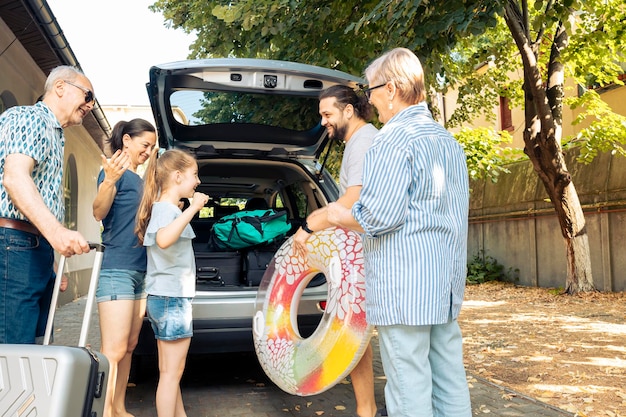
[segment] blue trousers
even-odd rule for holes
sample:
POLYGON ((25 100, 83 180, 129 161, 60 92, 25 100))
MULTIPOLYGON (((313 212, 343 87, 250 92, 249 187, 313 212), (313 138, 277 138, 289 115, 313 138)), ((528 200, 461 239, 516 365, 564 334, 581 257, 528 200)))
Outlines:
POLYGON ((377 326, 380 344, 381 357, 387 381, 385 388, 385 400, 389 417, 471 417, 470 395, 463 362, 462 337, 457 321, 453 320, 445 324, 428 326, 407 326, 403 325, 377 326))
POLYGON ((6 228, 0 228, 0 343, 33 344, 37 336, 44 336, 54 282, 55 273, 53 269, 54 261, 53 249, 47 241, 42 237, 25 232, 6 228))

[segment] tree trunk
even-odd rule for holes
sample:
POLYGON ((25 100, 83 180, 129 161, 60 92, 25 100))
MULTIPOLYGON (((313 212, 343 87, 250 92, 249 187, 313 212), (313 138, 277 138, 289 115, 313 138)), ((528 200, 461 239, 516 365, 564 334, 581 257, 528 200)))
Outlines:
POLYGON ((568 171, 559 146, 547 153, 547 149, 538 147, 531 147, 538 142, 550 142, 554 144, 554 139, 537 140, 536 136, 542 134, 531 128, 524 137, 526 144, 525 151, 528 155, 536 172, 540 178, 555 209, 566 248, 567 266, 567 273, 565 287, 565 293, 570 294, 595 290, 591 270, 589 243, 584 215, 577 193, 568 171), (529 149, 534 149, 534 152, 529 152, 529 149))
POLYGON ((567 213, 563 218, 559 218, 559 222, 562 230, 567 230, 568 235, 564 236, 567 255, 567 275, 565 293, 570 294, 595 290, 591 269, 590 251, 586 225, 583 212, 574 186, 571 182, 564 190, 561 202, 561 208, 567 213))
POLYGON ((569 294, 594 290, 590 261, 590 251, 584 216, 580 202, 565 163, 560 142, 562 129, 563 67, 560 62, 560 51, 567 43, 567 34, 564 27, 560 25, 553 42, 546 83, 542 79, 537 60, 538 43, 529 41, 529 25, 526 11, 527 3, 523 2, 524 10, 520 10, 516 2, 509 0, 505 7, 505 20, 518 47, 524 68, 525 120, 524 140, 525 144, 524 152, 529 156, 535 171, 541 180, 555 209, 565 243, 567 260, 567 272, 565 292, 569 294))

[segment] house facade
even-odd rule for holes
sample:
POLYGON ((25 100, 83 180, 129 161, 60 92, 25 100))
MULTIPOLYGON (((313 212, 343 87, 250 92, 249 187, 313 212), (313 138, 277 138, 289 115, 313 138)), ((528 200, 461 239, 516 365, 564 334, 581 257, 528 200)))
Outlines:
MULTIPOLYGON (((59 65, 71 65, 81 68, 45 0, 0 0, 0 112, 14 106, 34 104, 42 94, 45 81, 51 69, 59 65)), ((96 102, 93 110, 84 120, 82 125, 65 128, 64 188, 66 211, 65 226, 81 232, 89 241, 100 242, 100 225, 92 216, 91 206, 96 193, 96 181, 100 166, 100 155, 104 152, 106 139, 109 135, 111 128, 100 105, 96 102)), ((95 255, 93 250, 91 254, 70 257, 67 261, 65 273, 69 278, 69 289, 60 295, 59 303, 63 304, 85 294, 88 289, 93 259, 95 255)))

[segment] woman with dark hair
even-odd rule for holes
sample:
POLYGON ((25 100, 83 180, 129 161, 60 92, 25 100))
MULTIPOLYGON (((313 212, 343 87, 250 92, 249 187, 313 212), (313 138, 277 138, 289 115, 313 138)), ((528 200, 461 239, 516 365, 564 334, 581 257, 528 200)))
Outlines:
POLYGON ((107 357, 110 367, 104 417, 127 416, 125 405, 125 396, 133 350, 136 346, 145 311, 146 301, 145 285, 146 253, 134 232, 135 220, 143 191, 143 181, 136 171, 149 158, 156 143, 156 131, 151 123, 142 119, 134 119, 130 121, 120 121, 114 127, 109 143, 114 155, 109 159, 102 155, 102 169, 98 178, 98 191, 93 204, 93 216, 103 224, 102 243, 106 246, 96 296, 99 311, 102 353, 107 357))

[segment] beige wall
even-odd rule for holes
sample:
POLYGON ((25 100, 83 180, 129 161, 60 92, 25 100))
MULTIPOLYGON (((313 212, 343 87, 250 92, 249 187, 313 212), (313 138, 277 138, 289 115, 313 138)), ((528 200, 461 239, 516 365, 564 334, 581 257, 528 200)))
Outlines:
POLYGON ((128 121, 137 118, 142 118, 150 122, 154 125, 154 119, 151 107, 149 105, 143 106, 138 105, 132 106, 110 106, 104 105, 103 110, 109 122, 112 127, 118 122, 122 120, 128 121))
MULTIPOLYGON (((601 98, 617 113, 626 116, 626 86, 615 86, 609 89, 599 91, 601 98)), ((513 137, 513 143, 505 146, 522 149, 524 148, 523 136, 524 122, 524 108, 518 107, 511 110, 512 122, 515 129, 511 133, 513 137)), ((580 113, 580 109, 573 110, 566 106, 563 107, 563 138, 570 136, 575 134, 583 128, 589 126, 590 120, 573 127, 572 122, 580 113)), ((448 119, 455 109, 458 96, 456 90, 449 90, 444 97, 439 97, 437 101, 445 106, 446 120, 448 119)), ((485 118, 478 118, 472 121, 471 127, 491 127, 496 130, 500 130, 501 122, 499 105, 493 106, 493 113, 496 117, 494 122, 487 121, 485 118)), ((578 95, 578 89, 573 79, 568 79, 565 84, 565 93, 566 97, 574 97, 578 95)), ((450 129, 453 133, 457 132, 460 128, 450 129)), ((512 72, 511 77, 518 76, 512 72)))
MULTIPOLYGON (((67 162, 72 154, 77 162, 77 170, 78 188, 71 191, 78 193, 78 209, 77 230, 81 232, 88 241, 100 243, 100 224, 96 222, 92 214, 92 203, 96 194, 97 177, 100 170, 101 162, 100 156, 102 152, 82 127, 76 126, 65 129, 66 142, 65 149, 65 159, 66 163, 64 168, 67 172, 68 166, 67 162)), ((86 294, 88 289, 88 281, 93 263, 95 251, 93 251, 88 255, 74 256, 66 260, 67 270, 74 275, 71 282, 73 286, 69 292, 61 297, 61 303, 70 301, 76 297, 86 294)))
POLYGON ((15 38, 12 32, 6 25, 4 21, 0 18, 0 51, 5 51, 0 62, 0 94, 8 90, 13 94, 20 104, 33 104, 42 93, 42 87, 45 81, 45 76, 26 51, 18 41, 13 42, 15 38))

